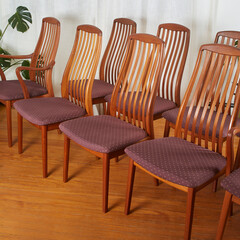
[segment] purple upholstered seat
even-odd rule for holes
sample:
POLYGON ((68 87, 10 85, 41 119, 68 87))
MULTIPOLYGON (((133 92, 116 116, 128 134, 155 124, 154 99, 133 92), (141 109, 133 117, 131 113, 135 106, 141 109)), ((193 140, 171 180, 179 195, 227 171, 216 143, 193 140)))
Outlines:
MULTIPOLYGON (((97 98, 101 98, 109 94, 111 95, 113 91, 114 87, 114 85, 107 83, 106 82, 101 80, 97 80, 95 79, 93 83, 92 92, 92 97, 93 99, 97 98)), ((76 84, 75 81, 71 81, 73 82, 69 82, 69 85, 70 83, 72 84, 76 84)), ((69 94, 71 90, 70 89, 70 85, 69 86, 69 94)), ((76 81, 78 85, 79 82, 80 81, 76 81)), ((78 88, 76 88, 76 91, 78 91, 78 88)))
POLYGON ((86 113, 85 109, 81 108, 81 107, 76 105, 65 98, 51 97, 49 98, 37 98, 20 100, 14 103, 14 107, 20 114, 24 118, 32 123, 39 125, 47 125, 56 123, 84 116, 86 113))
MULTIPOLYGON (((9 80, 5 81, 0 81, 0 99, 4 100, 5 101, 15 100, 22 99, 24 98, 23 91, 21 87, 20 82, 17 80, 9 80)), ((35 97, 43 95, 48 93, 47 89, 38 84, 34 82, 29 80, 25 80, 24 83, 25 83, 29 93, 30 97, 35 97)))
POLYGON ((174 137, 167 137, 169 138, 164 138, 146 141, 132 145, 126 148, 125 151, 133 160, 145 169, 159 177, 172 182, 178 184, 188 187, 196 187, 204 183, 213 177, 218 172, 224 168, 226 164, 226 159, 219 154, 182 139, 174 137))
POLYGON ((92 91, 92 98, 95 99, 93 98, 98 98, 103 97, 112 93, 114 88, 114 85, 104 82, 106 81, 98 80, 94 80, 92 91))
POLYGON ((82 146, 95 151, 103 153, 108 153, 122 149, 146 137, 147 135, 145 131, 133 125, 111 116, 105 115, 101 115, 97 116, 92 116, 84 118, 80 118, 67 121, 60 124, 59 128, 63 132, 71 139, 82 146))
MULTIPOLYGON (((173 102, 169 100, 162 98, 158 96, 157 95, 155 102, 153 113, 154 116, 160 114, 161 114, 166 111, 171 109, 176 108, 176 104, 173 102)), ((111 100, 111 94, 109 95, 107 95, 104 99, 108 102, 112 101, 111 100)), ((126 111, 128 111, 128 108, 126 108, 126 111)), ((131 107, 133 108, 133 104, 131 107)))
POLYGON ((221 186, 229 192, 234 195, 240 198, 240 168, 234 171, 221 182, 221 186))
MULTIPOLYGON (((163 113, 163 117, 170 122, 174 124, 176 124, 177 117, 179 110, 179 108, 175 108, 175 109, 170 110, 163 113)), ((223 130, 223 138, 227 137, 227 134, 230 122, 231 116, 229 115, 227 115, 223 130)), ((214 112, 213 115, 209 131, 209 135, 211 136, 214 122, 216 116, 216 112, 214 112)), ((217 129, 216 135, 218 138, 219 134, 220 126, 223 115, 221 114, 220 113, 217 129)), ((189 107, 187 107, 183 118, 182 127, 184 128, 186 121, 188 111, 189 107)), ((190 131, 192 127, 192 123, 196 107, 194 107, 193 112, 190 119, 189 125, 189 129, 190 131)), ((198 129, 201 115, 202 115, 203 107, 202 109, 201 107, 199 116, 197 120, 196 129, 198 129)), ((205 132, 205 128, 207 119, 209 112, 210 111, 207 111, 204 124, 203 127, 203 135, 205 132)), ((238 124, 240 123, 239 118, 238 123, 238 124)))

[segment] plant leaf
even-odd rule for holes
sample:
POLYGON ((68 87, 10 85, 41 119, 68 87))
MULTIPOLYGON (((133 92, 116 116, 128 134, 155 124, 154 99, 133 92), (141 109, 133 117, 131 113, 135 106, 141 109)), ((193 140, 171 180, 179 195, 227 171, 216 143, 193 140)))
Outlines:
POLYGON ((8 23, 12 26, 13 30, 16 26, 17 31, 24 33, 25 32, 29 29, 29 26, 27 22, 32 23, 32 18, 31 14, 27 8, 23 6, 18 6, 16 10, 16 13, 13 15, 8 19, 8 23))
MULTIPOLYGON (((22 76, 26 79, 30 79, 29 71, 27 70, 22 70, 21 72, 22 76)), ((24 66, 25 66, 29 67, 30 65, 30 61, 28 60, 24 60, 21 65, 24 66)))
MULTIPOLYGON (((11 59, 1 58, 0 59, 0 67, 3 68, 3 71, 7 70, 11 65, 11 59)), ((10 55, 11 54, 7 51, 0 47, 0 54, 6 55, 10 55)))

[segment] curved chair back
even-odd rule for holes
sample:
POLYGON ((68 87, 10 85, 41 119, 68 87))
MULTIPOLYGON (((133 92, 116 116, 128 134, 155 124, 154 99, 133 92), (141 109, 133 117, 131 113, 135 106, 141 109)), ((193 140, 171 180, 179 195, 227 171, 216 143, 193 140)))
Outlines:
POLYGON ((110 114, 142 128, 146 130, 149 135, 153 138, 153 111, 154 103, 159 82, 159 78, 162 68, 164 47, 164 43, 162 40, 155 36, 147 34, 134 34, 129 37, 127 53, 125 60, 118 77, 112 96, 110 108, 110 114))
POLYGON ((216 34, 215 41, 213 42, 217 43, 229 45, 234 46, 240 48, 240 32, 238 31, 221 31, 216 34))
MULTIPOLYGON (((42 23, 41 32, 36 46, 32 57, 30 67, 38 68, 42 68, 47 66, 52 62, 55 60, 56 55, 58 47, 60 35, 60 23, 57 19, 50 17, 46 17, 48 18, 43 18, 42 23)), ((53 97, 52 80, 52 70, 48 71, 46 71, 46 77, 44 73, 44 72, 39 71, 33 72, 35 71, 30 71, 30 78, 33 82, 34 81, 51 91, 53 97)))
POLYGON ((214 151, 222 152, 222 145, 224 140, 222 136, 226 135, 226 131, 235 125, 239 113, 240 93, 239 78, 240 80, 240 63, 239 59, 240 55, 240 50, 234 47, 221 44, 209 44, 201 46, 196 64, 189 84, 179 111, 176 126, 175 135, 181 137, 181 127, 185 127, 183 137, 186 140, 190 129, 191 129, 190 135, 192 143, 193 142, 197 141, 200 146, 203 139, 206 148, 210 148, 214 151), (230 115, 231 102, 235 103, 230 115), (188 111, 185 111, 189 102, 188 111), (183 126, 183 118, 185 123, 183 126), (210 140, 212 143, 209 145, 210 140))
POLYGON ((105 51, 100 65, 100 80, 104 80, 106 82, 114 85, 115 84, 126 53, 127 40, 129 36, 130 35, 136 33, 136 22, 130 19, 126 18, 118 18, 114 20, 111 34, 105 51))
POLYGON ((158 91, 158 95, 163 98, 170 100, 176 103, 177 106, 180 106, 180 90, 182 78, 188 51, 189 47, 190 35, 190 30, 184 26, 178 24, 170 23, 160 24, 158 27, 157 36, 165 42, 165 56, 162 77, 161 75, 160 86, 158 91))
POLYGON ((82 25, 78 26, 74 43, 71 54, 64 72, 62 83, 62 97, 69 99, 72 102, 86 109, 89 115, 93 115, 92 102, 92 87, 98 64, 101 50, 102 36, 101 30, 94 26, 90 25, 82 25))

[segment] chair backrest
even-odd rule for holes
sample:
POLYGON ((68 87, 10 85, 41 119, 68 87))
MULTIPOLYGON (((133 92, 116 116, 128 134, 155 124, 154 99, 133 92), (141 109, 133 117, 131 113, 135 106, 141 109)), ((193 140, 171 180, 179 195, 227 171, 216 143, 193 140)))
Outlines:
MULTIPOLYGON (((32 57, 30 67, 46 67, 47 65, 55 60, 56 55, 59 43, 60 35, 60 22, 56 19, 51 17, 47 17, 42 19, 42 25, 40 35, 36 46, 32 57)), ((43 72, 39 71, 35 72, 31 71, 30 74, 30 79, 45 87, 50 91, 54 91, 52 89, 52 72, 50 71, 45 75, 43 72)))
POLYGON ((200 145, 203 140, 205 147, 221 153, 223 141, 223 130, 224 132, 227 125, 229 130, 235 124, 239 113, 240 91, 239 81, 240 75, 240 63, 239 59, 240 55, 240 49, 231 46, 220 44, 201 45, 195 67, 189 84, 181 105, 176 123, 175 136, 186 139, 190 129, 190 137, 192 142, 196 142, 200 145), (187 114, 186 121, 184 128, 184 134, 181 134, 181 129, 185 110, 190 101, 189 109, 187 114), (230 115, 231 102, 235 103, 230 115), (208 144, 211 140, 212 144, 208 144))
POLYGON ((223 44, 234 46, 240 48, 240 32, 238 31, 221 31, 217 33, 215 39, 214 43, 218 43, 223 44))
POLYGON ((119 18, 114 20, 112 29, 111 34, 100 65, 100 80, 104 80, 106 82, 114 85, 115 84, 126 53, 126 49, 128 36, 134 33, 136 33, 136 24, 133 20, 126 18, 119 18))
POLYGON ((161 75, 160 86, 158 91, 158 95, 164 98, 175 102, 177 106, 180 106, 180 92, 182 77, 189 47, 190 35, 190 30, 184 26, 178 24, 170 23, 160 24, 158 27, 157 36, 162 39, 165 43, 165 56, 162 77, 161 75))
POLYGON ((153 136, 153 109, 159 82, 159 77, 161 73, 162 69, 164 47, 164 43, 162 40, 155 36, 147 34, 133 34, 129 37, 127 54, 120 72, 112 95, 110 107, 110 114, 141 128, 145 129, 149 136, 153 136))
POLYGON ((62 97, 69 99, 72 102, 86 109, 89 115, 93 115, 92 102, 92 87, 96 72, 99 61, 102 43, 102 33, 100 29, 94 26, 90 25, 81 25, 77 27, 75 39, 73 46, 72 51, 67 64, 63 75, 62 84, 62 97))

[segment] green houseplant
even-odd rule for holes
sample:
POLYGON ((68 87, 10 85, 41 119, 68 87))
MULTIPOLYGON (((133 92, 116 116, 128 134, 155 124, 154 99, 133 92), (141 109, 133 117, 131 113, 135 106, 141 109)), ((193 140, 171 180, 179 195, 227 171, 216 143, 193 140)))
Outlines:
MULTIPOLYGON (((16 11, 8 20, 8 22, 6 26, 3 31, 0 28, 0 54, 11 55, 9 52, 2 47, 3 37, 7 30, 9 26, 10 26, 18 31, 23 33, 27 31, 29 27, 28 23, 32 23, 32 18, 31 14, 27 8, 23 6, 18 6, 20 7, 17 7, 16 11)), ((4 72, 5 71, 15 65, 30 66, 30 61, 26 60, 19 60, 17 61, 13 59, 0 58, 0 66, 4 72)), ((29 79, 29 72, 27 71, 23 71, 22 74, 25 79, 29 79)))

